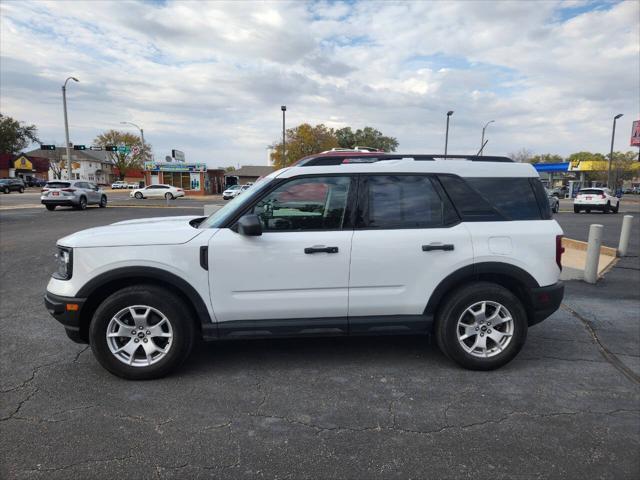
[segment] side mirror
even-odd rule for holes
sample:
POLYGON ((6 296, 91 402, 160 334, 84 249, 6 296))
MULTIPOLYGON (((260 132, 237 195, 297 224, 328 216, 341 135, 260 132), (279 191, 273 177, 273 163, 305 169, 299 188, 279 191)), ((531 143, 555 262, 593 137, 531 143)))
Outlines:
POLYGON ((262 225, 259 218, 257 214, 248 214, 241 217, 237 222, 235 230, 240 234, 248 236, 258 236, 262 235, 262 225))

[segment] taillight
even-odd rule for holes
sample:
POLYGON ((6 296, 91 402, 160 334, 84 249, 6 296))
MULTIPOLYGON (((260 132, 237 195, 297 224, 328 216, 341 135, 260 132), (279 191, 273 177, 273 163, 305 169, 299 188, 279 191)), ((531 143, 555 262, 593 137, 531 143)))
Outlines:
POLYGON ((183 190, 184 189, 178 188, 177 191, 182 192, 183 190))
POLYGON ((602 200, 603 199, 607 198, 606 197, 606 196, 603 192, 601 195, 602 200))
POLYGON ((62 191, 67 192, 74 192, 77 190, 73 188, 64 188, 66 189, 62 189, 62 191))
POLYGON ((563 235, 557 235, 556 238, 556 262, 560 270, 562 271, 562 255, 565 251, 565 249, 562 245, 562 241, 563 235))
POLYGON ((49 189, 47 188, 43 188, 41 191, 41 193, 44 193, 49 191, 49 189))

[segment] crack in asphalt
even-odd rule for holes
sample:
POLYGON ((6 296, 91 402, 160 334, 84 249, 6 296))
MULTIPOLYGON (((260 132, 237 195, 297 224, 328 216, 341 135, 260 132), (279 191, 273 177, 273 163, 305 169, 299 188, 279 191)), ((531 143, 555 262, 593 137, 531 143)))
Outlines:
POLYGON ((576 311, 566 304, 562 302, 561 307, 562 308, 580 321, 589 333, 604 359, 631 381, 640 384, 640 376, 628 367, 612 352, 600 341, 595 328, 591 322, 576 311))
POLYGON ((135 458, 133 455, 126 455, 128 456, 103 459, 86 460, 58 467, 52 467, 29 469, 19 470, 22 472, 54 472, 58 471, 65 470, 76 467, 85 465, 105 463, 114 462, 119 462, 135 458))

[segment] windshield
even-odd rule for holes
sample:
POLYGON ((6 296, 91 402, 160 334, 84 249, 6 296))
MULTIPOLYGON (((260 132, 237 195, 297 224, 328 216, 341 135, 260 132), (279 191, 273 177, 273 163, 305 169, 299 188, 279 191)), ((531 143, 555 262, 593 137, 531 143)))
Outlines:
POLYGON ((270 175, 257 181, 247 193, 237 196, 231 201, 215 212, 201 223, 197 228, 218 228, 225 223, 227 219, 233 215, 237 210, 242 209, 244 205, 248 204, 258 194, 275 178, 270 175))

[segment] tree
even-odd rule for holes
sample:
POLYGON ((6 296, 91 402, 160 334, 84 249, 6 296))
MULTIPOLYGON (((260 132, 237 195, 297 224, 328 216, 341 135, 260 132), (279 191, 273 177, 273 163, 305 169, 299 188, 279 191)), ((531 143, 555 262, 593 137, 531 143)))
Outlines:
POLYGON ((110 130, 97 136, 93 143, 98 146, 116 145, 120 146, 122 145, 131 147, 138 146, 140 149, 140 153, 134 155, 132 151, 128 152, 108 152, 108 156, 113 164, 119 171, 119 179, 123 180, 128 169, 137 168, 141 168, 144 161, 148 161, 152 158, 151 153, 152 149, 150 144, 145 141, 143 153, 142 148, 142 143, 140 137, 128 132, 114 130, 110 130))
POLYGON ((339 146, 334 131, 323 124, 313 126, 305 123, 291 129, 286 129, 286 156, 282 159, 282 142, 271 145, 271 160, 276 168, 282 168, 290 165, 305 156, 321 152, 339 146))
POLYGON ((36 125, 26 125, 10 117, 0 114, 0 152, 5 153, 9 153, 14 155, 19 153, 27 147, 31 143, 38 143, 37 130, 36 125))
MULTIPOLYGON (((614 182, 614 185, 619 186, 622 180, 631 180, 638 172, 638 154, 632 151, 625 152, 614 152, 612 163, 612 178, 614 182)), ((610 155, 607 155, 607 161, 610 155)))
POLYGON ((372 127, 365 126, 363 129, 358 129, 354 133, 350 127, 346 127, 336 130, 335 134, 338 142, 338 146, 342 148, 353 148, 356 146, 364 146, 374 148, 388 152, 392 152, 396 150, 399 144, 396 138, 383 135, 380 131, 372 127))
POLYGON ((560 163, 564 162, 564 158, 559 155, 546 153, 548 154, 542 154, 536 155, 530 158, 529 162, 534 164, 541 163, 560 163))
POLYGON ((225 172, 226 173, 231 172, 236 170, 236 167, 234 166, 228 166, 223 168, 225 172))
POLYGON ((518 151, 510 154, 509 153, 509 157, 516 162, 521 163, 530 163, 530 161, 532 157, 532 152, 525 148, 523 148, 518 151))

